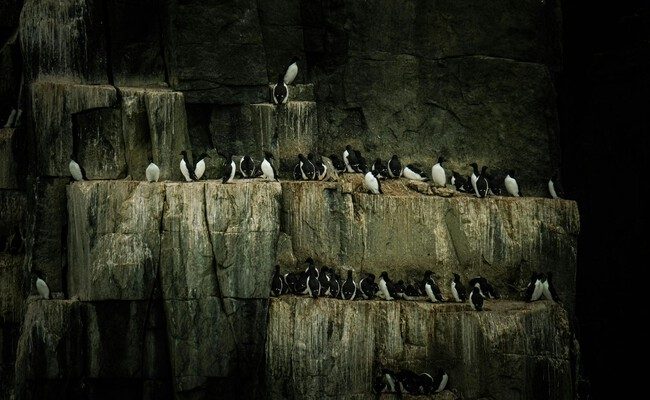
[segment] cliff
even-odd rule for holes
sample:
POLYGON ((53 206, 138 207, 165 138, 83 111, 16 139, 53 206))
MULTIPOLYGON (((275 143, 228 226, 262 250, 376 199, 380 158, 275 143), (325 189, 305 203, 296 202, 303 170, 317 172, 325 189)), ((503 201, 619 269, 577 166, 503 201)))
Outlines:
POLYGON ((373 1, 233 0, 224 1, 0 0, 0 111, 0 146, 0 398, 70 398, 197 399, 218 397, 255 398, 370 398, 370 379, 381 366, 426 371, 442 365, 450 374, 450 389, 433 398, 572 398, 576 350, 572 337, 579 216, 574 201, 545 199, 547 179, 559 165, 555 95, 552 76, 562 66, 557 2, 495 0, 485 4, 465 1, 373 1), (504 297, 479 315, 465 305, 392 302, 351 302, 285 297, 269 300, 269 278, 276 263, 286 272, 302 269, 305 257, 313 257, 318 264, 353 270, 355 277, 386 270, 394 280, 420 278, 425 270, 435 270, 447 298, 452 271, 467 279, 480 274, 493 281, 504 297), (477 199, 403 180, 386 182, 383 197, 362 193, 360 176, 333 177, 324 182, 286 182, 298 153, 339 154, 348 142, 370 158, 400 154, 404 163, 418 162, 429 168, 441 153, 450 160, 446 167, 466 173, 468 161, 488 165, 493 172, 515 167, 526 197, 477 199), (260 158, 263 149, 275 153, 281 183, 246 180, 222 186, 220 151, 260 158), (563 305, 518 301, 532 271, 552 271, 563 305), (270 104, 269 85, 293 55, 300 56, 300 70, 285 107, 270 104), (178 166, 180 150, 209 154, 205 181, 183 184, 178 166), (36 298, 32 272, 40 271, 54 295, 50 301, 36 298), (68 164, 71 154, 85 168, 89 181, 70 183, 68 164), (161 183, 142 183, 149 156, 161 167, 161 183))

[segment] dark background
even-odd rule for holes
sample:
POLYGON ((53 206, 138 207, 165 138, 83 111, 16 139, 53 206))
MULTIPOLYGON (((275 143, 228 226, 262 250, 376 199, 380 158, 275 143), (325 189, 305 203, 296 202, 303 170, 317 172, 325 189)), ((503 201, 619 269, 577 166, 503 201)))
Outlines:
POLYGON ((647 335, 641 327, 647 313, 643 308, 643 291, 648 289, 645 283, 648 256, 646 229, 648 212, 641 194, 647 192, 648 135, 650 124, 650 2, 587 2, 565 1, 563 5, 564 45, 564 69, 558 78, 559 109, 561 120, 561 140, 565 189, 578 201, 581 215, 581 234, 579 240, 577 296, 578 334, 580 340, 585 371, 590 380, 592 398, 618 398, 633 393, 634 387, 646 383, 639 377, 635 377, 633 363, 645 362, 647 335))

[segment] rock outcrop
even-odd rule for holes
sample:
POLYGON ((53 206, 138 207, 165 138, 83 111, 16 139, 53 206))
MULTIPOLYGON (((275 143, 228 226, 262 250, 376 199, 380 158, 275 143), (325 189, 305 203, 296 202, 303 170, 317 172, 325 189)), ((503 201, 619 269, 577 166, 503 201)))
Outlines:
POLYGON ((0 398, 131 398, 138 399, 265 398, 369 398, 369 379, 379 364, 425 370, 439 364, 451 371, 451 389, 434 398, 535 398, 537 392, 560 399, 572 396, 568 321, 573 315, 579 218, 576 203, 531 197, 478 199, 412 182, 386 181, 384 197, 362 193, 360 176, 334 177, 326 182, 266 182, 250 179, 222 185, 220 151, 261 159, 263 150, 274 152, 281 178, 290 177, 298 153, 339 154, 349 142, 369 159, 399 154, 404 163, 419 162, 428 170, 440 153, 450 160, 446 168, 466 173, 470 161, 488 165, 493 173, 515 167, 524 194, 545 194, 545 181, 559 165, 553 72, 561 67, 557 1, 495 1, 484 4, 459 0, 392 2, 386 0, 321 2, 298 0, 183 0, 126 2, 114 0, 0 0, 0 103, 0 398), (491 304, 483 315, 469 312, 466 306, 268 298, 269 277, 276 262, 285 271, 302 269, 308 255, 321 265, 354 270, 354 276, 386 270, 394 279, 412 280, 431 268, 447 296, 449 275, 457 271, 465 280, 479 274, 491 280, 508 300, 491 304), (552 271, 564 306, 515 302, 532 271, 552 271), (286 105, 270 103, 270 88, 293 55, 300 57, 299 72, 286 105), (209 154, 204 182, 183 183, 178 166, 181 151, 209 154), (44 276, 56 300, 35 299, 32 271, 44 276), (71 183, 67 167, 71 155, 84 167, 90 181, 71 183), (161 168, 160 183, 142 182, 149 157, 161 168))
POLYGON ((438 304, 398 301, 350 301, 302 298, 287 296, 271 299, 267 344, 267 380, 270 398, 305 399, 375 399, 371 391, 372 379, 384 368, 395 370, 402 368, 433 373, 440 367, 449 373, 449 387, 457 389, 464 398, 533 399, 538 398, 573 399, 570 351, 572 338, 566 313, 558 306, 549 302, 525 303, 498 300, 487 302, 485 312, 475 312, 466 304, 438 304))

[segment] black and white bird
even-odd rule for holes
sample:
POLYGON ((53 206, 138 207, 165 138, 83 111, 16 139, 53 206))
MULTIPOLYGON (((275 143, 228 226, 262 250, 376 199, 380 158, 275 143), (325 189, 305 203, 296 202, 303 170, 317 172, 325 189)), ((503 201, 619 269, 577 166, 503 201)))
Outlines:
POLYGON ((349 143, 343 153, 343 159, 346 169, 347 173, 352 173, 356 172, 359 164, 357 160, 355 151, 349 143))
POLYGON ((375 278, 374 274, 371 273, 359 281, 358 290, 359 288, 359 293, 365 300, 373 299, 378 291, 378 285, 374 282, 375 278))
POLYGON ((295 294, 299 294, 297 289, 297 285, 299 280, 300 274, 293 272, 284 275, 284 281, 287 285, 287 289, 284 293, 289 292, 295 294))
POLYGON ((325 266, 320 270, 318 277, 318 278, 320 282, 320 296, 325 296, 330 295, 330 285, 331 275, 330 268, 329 268, 325 266))
POLYGON ((374 171, 378 171, 377 178, 380 179, 385 179, 389 177, 387 165, 380 159, 382 158, 376 158, 375 162, 372 165, 371 169, 374 173, 374 171))
POLYGON ((431 302, 439 302, 444 301, 444 297, 443 297, 440 289, 436 283, 433 277, 433 271, 426 271, 424 277, 424 282, 425 292, 427 296, 431 302))
POLYGON ((369 168, 367 168, 366 160, 362 155, 360 151, 355 149, 354 151, 355 153, 356 159, 358 164, 355 170, 358 173, 362 173, 369 168))
POLYGON ((210 158, 210 156, 209 155, 205 153, 201 153, 201 154, 198 159, 199 160, 196 164, 194 171, 194 174, 196 178, 196 180, 200 180, 202 178, 206 168, 205 158, 210 158))
POLYGON ((438 368, 436 375, 434 378, 434 381, 435 393, 438 393, 444 390, 447 385, 448 381, 448 375, 442 368, 438 368))
POLYGON ((488 181, 486 177, 486 171, 488 167, 487 166, 483 166, 480 174, 476 182, 476 187, 478 194, 479 198, 485 198, 487 195, 489 190, 489 186, 488 181))
POLYGON ((85 170, 74 160, 72 156, 71 156, 69 164, 69 170, 72 177, 77 181, 87 180, 85 170))
POLYGON ((318 180, 322 180, 326 178, 327 172, 327 166, 323 163, 321 155, 316 155, 316 156, 309 152, 307 159, 314 165, 316 174, 315 177, 318 180))
POLYGON ((501 196, 505 189, 504 182, 506 175, 501 173, 497 173, 493 175, 489 174, 486 174, 486 178, 488 182, 488 188, 489 186, 488 194, 490 195, 501 196))
POLYGON ((379 171, 367 171, 364 176, 363 187, 368 191, 373 194, 384 194, 381 188, 381 184, 377 176, 379 173, 379 171))
POLYGON ((554 286, 552 282, 552 272, 548 272, 547 274, 540 277, 540 281, 542 285, 542 293, 543 297, 547 299, 555 302, 559 302, 560 300, 558 296, 554 286))
POLYGON ((277 105, 284 104, 287 102, 289 95, 289 90, 288 86, 284 82, 284 73, 280 73, 279 75, 277 84, 273 88, 273 102, 277 105))
POLYGON ((347 300, 354 300, 357 290, 357 286, 353 279, 351 270, 348 270, 347 274, 347 278, 342 285, 341 290, 341 295, 342 299, 347 300))
POLYGON ((228 183, 232 183, 234 179, 236 171, 236 165, 231 156, 225 154, 220 152, 219 155, 224 158, 223 171, 222 183, 224 184, 228 183))
POLYGON ((477 311, 482 311, 483 309, 484 300, 484 296, 481 292, 481 288, 479 283, 477 282, 474 286, 470 295, 470 303, 473 309, 477 311))
POLYGON ((393 155, 389 161, 388 164, 388 172, 391 178, 397 178, 401 177, 403 172, 402 169, 402 165, 397 155, 393 155))
POLYGON ((252 158, 248 155, 244 155, 240 160, 239 165, 239 170, 243 178, 252 178, 255 173, 255 163, 252 158))
POLYGON ((504 185, 508 194, 509 194, 514 197, 520 197, 521 195, 519 187, 517 182, 515 178, 514 170, 509 170, 506 175, 504 179, 504 185))
POLYGON ((407 369, 401 369, 395 376, 398 383, 399 387, 398 393, 406 393, 415 394, 419 393, 420 379, 419 375, 412 371, 407 369))
POLYGON ((314 298, 318 298, 321 292, 321 284, 319 278, 319 271, 315 267, 313 263, 307 268, 309 269, 306 271, 307 277, 307 293, 310 297, 314 298))
POLYGON ((396 374, 394 371, 383 368, 380 376, 379 376, 375 385, 375 391, 378 393, 386 392, 387 393, 393 393, 397 392, 399 388, 398 386, 396 374))
POLYGON ((329 293, 332 298, 338 298, 341 291, 341 283, 340 276, 334 271, 333 270, 329 281, 330 289, 330 293, 329 293))
POLYGON ((149 164, 146 169, 145 174, 146 178, 148 182, 157 182, 159 179, 160 175, 160 171, 158 166, 154 163, 152 158, 150 156, 149 158, 149 164))
POLYGON ((460 277, 457 273, 453 273, 453 278, 451 282, 451 290, 453 297, 456 302, 465 302, 467 299, 467 293, 465 288, 460 279, 460 277))
POLYGON ((525 290, 524 298, 526 302, 530 302, 539 300, 543 294, 543 285, 541 281, 542 274, 538 274, 537 272, 533 272, 530 279, 529 283, 525 290))
POLYGON ((335 154, 331 154, 330 157, 329 157, 335 170, 339 173, 345 172, 346 171, 346 167, 345 163, 340 160, 335 154))
POLYGON ((278 181, 277 173, 272 163, 272 161, 274 158, 273 154, 265 150, 264 155, 265 153, 264 159, 261 164, 262 176, 266 179, 270 181, 278 181))
POLYGON ((416 287, 412 284, 407 284, 405 288, 404 294, 403 298, 404 300, 415 301, 420 299, 422 295, 416 287))
POLYGON ((548 188, 550 196, 554 199, 562 198, 564 195, 560 184, 559 177, 558 173, 555 173, 551 179, 549 179, 548 184, 548 188))
POLYGON ((406 286, 403 280, 399 280, 398 282, 393 284, 394 296, 395 297, 401 299, 405 299, 406 301, 406 286))
POLYGON ((289 63, 285 70, 283 77, 283 82, 287 85, 288 85, 292 84, 296 77, 298 73, 298 67, 297 63, 300 59, 296 56, 294 56, 289 63))
POLYGON ((403 176, 408 179, 413 180, 422 181, 426 181, 429 179, 424 172, 420 167, 414 164, 408 164, 403 170, 403 176))
POLYGON ((197 180, 195 174, 195 169, 187 157, 187 153, 184 149, 180 154, 182 157, 180 163, 180 169, 186 181, 186 182, 190 182, 194 180, 197 180))
POLYGON ((472 188, 476 197, 480 197, 477 187, 477 182, 480 175, 480 174, 477 163, 474 162, 469 165, 472 167, 472 173, 470 177, 471 183, 472 188))
POLYGON ((474 189, 470 187, 468 180, 455 171, 452 171, 451 184, 455 187, 457 191, 462 192, 466 192, 471 191, 474 189))
POLYGON ((300 161, 294 166, 292 174, 294 179, 294 180, 299 181, 303 180, 302 174, 300 166, 300 161))
POLYGON ((446 184, 446 174, 444 169, 442 163, 446 161, 444 157, 440 156, 437 163, 433 165, 431 174, 431 178, 433 182, 436 186, 444 187, 446 184))
POLYGON ((419 394, 429 394, 434 393, 435 389, 438 387, 434 385, 434 378, 430 374, 426 373, 421 373, 419 376, 419 394))
POLYGON ((271 280, 271 295, 277 297, 284 293, 286 290, 285 288, 286 284, 283 277, 280 272, 280 266, 276 264, 274 273, 271 280))
POLYGON ((480 276, 470 279, 469 283, 469 287, 474 287, 479 282, 480 289, 485 298, 497 299, 500 297, 498 293, 492 284, 485 277, 480 276))
POLYGON ((384 298, 386 300, 394 300, 393 293, 394 295, 394 289, 393 284, 389 277, 388 278, 388 274, 385 270, 380 276, 379 283, 378 282, 379 290, 379 296, 384 298))
POLYGON ((35 282, 36 288, 40 296, 44 299, 49 299, 50 297, 50 291, 48 286, 46 283, 40 276, 36 275, 36 280, 35 282))
POLYGON ((303 180, 314 180, 316 175, 316 170, 314 164, 306 158, 303 154, 299 154, 298 156, 301 175, 303 180))

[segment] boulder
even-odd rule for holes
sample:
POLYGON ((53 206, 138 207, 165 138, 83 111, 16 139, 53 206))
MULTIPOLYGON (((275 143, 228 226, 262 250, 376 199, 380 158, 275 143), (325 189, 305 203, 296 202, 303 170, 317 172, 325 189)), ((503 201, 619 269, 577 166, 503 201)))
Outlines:
POLYGON ((347 301, 323 298, 316 300, 291 296, 271 298, 266 349, 267 384, 270 398, 330 399, 337 398, 373 399, 372 379, 383 367, 395 370, 406 368, 414 371, 434 373, 439 366, 449 373, 448 388, 458 390, 463 398, 492 398, 525 399, 536 398, 540 392, 553 399, 573 399, 570 353, 572 339, 566 312, 554 303, 544 302, 528 303, 508 301, 488 301, 484 312, 473 311, 468 304, 434 304, 422 302, 390 301, 347 301))

